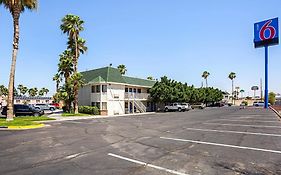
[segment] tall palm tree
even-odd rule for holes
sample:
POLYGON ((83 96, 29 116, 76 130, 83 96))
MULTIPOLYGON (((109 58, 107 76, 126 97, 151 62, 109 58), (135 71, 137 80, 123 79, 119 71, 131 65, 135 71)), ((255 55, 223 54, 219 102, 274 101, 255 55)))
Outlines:
MULTIPOLYGON (((69 14, 62 19, 62 23, 60 27, 62 31, 68 35, 69 42, 68 43, 68 48, 69 48, 73 51, 74 55, 73 59, 74 73, 75 74, 77 74, 77 67, 79 55, 79 53, 83 53, 82 54, 88 49, 85 46, 85 40, 81 39, 79 36, 80 32, 84 30, 83 23, 84 25, 84 21, 80 19, 80 17, 75 15, 69 14), (79 47, 79 43, 82 44, 83 47, 79 47)), ((74 112, 75 114, 78 113, 78 83, 75 79, 74 84, 74 112)))
POLYGON ((21 90, 21 93, 24 97, 26 93, 27 93, 28 89, 25 85, 21 90))
POLYGON ((14 33, 13 38, 13 45, 12 62, 10 72, 8 92, 7 108, 8 107, 7 115, 7 119, 5 120, 9 121, 13 120, 14 114, 13 104, 14 102, 14 97, 13 93, 14 91, 15 71, 17 55, 19 47, 19 36, 20 38, 19 31, 19 24, 20 14, 26 10, 24 9, 29 9, 31 10, 36 9, 38 4, 36 0, 0 0, 0 5, 4 5, 5 8, 9 10, 12 16, 13 20, 14 33))
POLYGON ((37 96, 38 90, 37 88, 32 88, 28 90, 29 96, 33 97, 37 96))
POLYGON ((1 95, 6 96, 8 95, 8 90, 4 85, 0 85, 0 96, 3 96, 1 95))
POLYGON ((40 89, 38 93, 39 96, 43 96, 44 94, 44 90, 42 89, 40 89))
POLYGON ((208 84, 207 79, 210 74, 208 71, 204 71, 202 75, 202 78, 204 78, 206 82, 206 87, 208 87, 208 84))
POLYGON ((125 74, 127 71, 126 66, 123 64, 122 64, 117 67, 121 74, 121 75, 125 75, 125 74))
POLYGON ((235 103, 234 99, 233 95, 234 97, 234 80, 236 77, 236 73, 232 72, 228 75, 228 77, 232 82, 232 102, 233 100, 235 103))

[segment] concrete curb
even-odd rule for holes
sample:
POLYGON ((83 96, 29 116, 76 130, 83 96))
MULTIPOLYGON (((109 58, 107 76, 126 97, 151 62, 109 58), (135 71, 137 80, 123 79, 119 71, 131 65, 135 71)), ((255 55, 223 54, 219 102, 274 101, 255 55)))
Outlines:
POLYGON ((281 119, 281 115, 277 110, 270 106, 269 107, 279 118, 280 121, 281 119))
POLYGON ((56 120, 52 120, 40 121, 40 123, 49 123, 56 122, 67 121, 78 120, 95 119, 104 119, 108 118, 123 117, 134 117, 139 116, 152 114, 156 114, 156 112, 149 112, 145 113, 129 114, 116 115, 108 116, 99 116, 101 115, 93 116, 80 116, 74 117, 76 116, 72 117, 56 117, 48 116, 51 118, 57 119, 56 120))
POLYGON ((35 125, 21 126, 8 126, 7 129, 10 130, 22 130, 33 129, 42 128, 46 125, 42 124, 38 124, 40 125, 35 125))

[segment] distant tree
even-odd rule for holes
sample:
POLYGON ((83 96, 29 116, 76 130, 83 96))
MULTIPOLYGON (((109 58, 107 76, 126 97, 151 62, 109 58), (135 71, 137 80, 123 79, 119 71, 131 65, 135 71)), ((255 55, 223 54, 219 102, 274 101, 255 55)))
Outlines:
POLYGON ((276 100, 276 94, 274 92, 270 92, 269 95, 269 103, 272 105, 274 105, 276 100))
POLYGON ((147 79, 150 80, 154 80, 152 76, 148 76, 147 79))
POLYGON ((241 98, 243 98, 243 93, 244 95, 245 90, 242 89, 240 90, 241 98))
POLYGON ((6 120, 9 121, 13 120, 14 114, 14 105, 13 107, 14 101, 14 89, 15 75, 16 63, 17 55, 19 47, 19 40, 20 36, 19 31, 19 24, 20 14, 26 10, 24 9, 28 9, 32 10, 37 8, 37 0, 0 0, 0 5, 2 5, 7 9, 9 10, 12 16, 13 20, 13 27, 14 31, 13 38, 13 45, 12 62, 10 71, 9 84, 8 89, 7 112, 7 116, 6 120))
POLYGON ((206 82, 206 87, 208 87, 208 80, 207 82, 208 76, 211 74, 207 71, 204 71, 202 75, 202 78, 204 78, 206 82))
POLYGON ((234 80, 236 77, 236 73, 232 72, 228 75, 228 77, 232 82, 232 101, 235 99, 233 98, 234 96, 234 80))
POLYGON ((0 96, 3 96, 1 95, 6 96, 8 95, 8 90, 4 85, 0 85, 0 96))
POLYGON ((42 89, 40 89, 38 93, 39 96, 44 96, 44 90, 42 89))
POLYGON ((121 74, 121 75, 125 75, 125 74, 127 71, 126 66, 123 64, 122 64, 117 67, 121 74))
POLYGON ((29 95, 30 97, 34 97, 37 96, 38 92, 38 89, 36 88, 32 88, 28 90, 29 95))
POLYGON ((22 95, 22 93, 21 93, 24 86, 21 84, 19 84, 17 88, 17 90, 18 90, 20 95, 22 95))

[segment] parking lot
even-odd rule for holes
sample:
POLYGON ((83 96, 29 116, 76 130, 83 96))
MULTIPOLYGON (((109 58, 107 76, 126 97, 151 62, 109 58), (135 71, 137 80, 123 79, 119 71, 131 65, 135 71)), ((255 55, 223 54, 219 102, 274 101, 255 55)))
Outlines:
POLYGON ((281 174, 281 123, 275 114, 270 110, 252 108, 240 109, 236 107, 225 107, 221 108, 210 108, 202 110, 194 110, 187 112, 179 112, 159 113, 150 115, 132 116, 98 119, 55 122, 51 122, 47 128, 23 131, 0 131, 0 138, 0 174, 109 174, 119 175, 130 174, 150 174, 155 175, 176 174, 181 175, 192 174, 245 174, 250 175, 267 174, 281 174))

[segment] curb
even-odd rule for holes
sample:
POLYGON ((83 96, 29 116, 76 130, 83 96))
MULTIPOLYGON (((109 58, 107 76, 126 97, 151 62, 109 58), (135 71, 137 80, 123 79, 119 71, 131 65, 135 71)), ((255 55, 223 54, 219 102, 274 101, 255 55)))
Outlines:
POLYGON ((279 117, 279 120, 281 120, 281 115, 277 110, 270 106, 269 108, 279 117))
POLYGON ((40 125, 36 125, 22 126, 8 126, 7 129, 10 130, 20 130, 33 129, 42 128, 46 125, 42 124, 38 124, 40 125))

